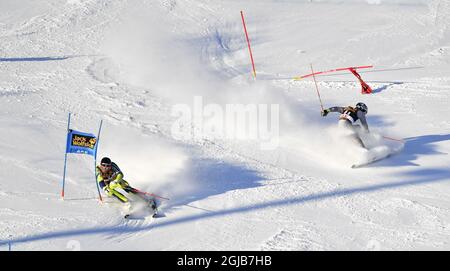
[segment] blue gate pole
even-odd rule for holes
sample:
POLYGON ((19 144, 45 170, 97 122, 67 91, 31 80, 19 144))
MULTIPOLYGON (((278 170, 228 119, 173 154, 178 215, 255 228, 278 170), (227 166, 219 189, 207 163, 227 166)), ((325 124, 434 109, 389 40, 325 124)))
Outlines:
POLYGON ((66 139, 66 147, 64 163, 64 167, 62 183, 62 190, 61 194, 63 200, 64 198, 65 180, 66 173, 67 155, 67 136, 70 130, 70 118, 71 114, 69 111, 68 120, 67 132, 66 139))
POLYGON ((99 186, 98 181, 97 183, 96 171, 97 152, 99 143, 101 130, 102 126, 102 121, 101 119, 99 129, 97 137, 97 141, 95 149, 94 158, 94 174, 96 186, 97 188, 100 201, 103 202, 99 186))

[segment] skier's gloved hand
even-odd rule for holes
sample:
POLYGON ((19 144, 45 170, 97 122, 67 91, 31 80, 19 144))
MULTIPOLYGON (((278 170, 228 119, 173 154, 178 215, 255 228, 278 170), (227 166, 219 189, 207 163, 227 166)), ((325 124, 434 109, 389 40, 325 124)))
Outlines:
POLYGON ((326 115, 331 111, 329 109, 325 109, 321 111, 321 116, 326 117, 324 116, 328 116, 326 115))
POLYGON ((110 182, 109 187, 111 190, 116 190, 114 189, 119 188, 121 187, 119 183, 115 180, 114 180, 110 182))
POLYGON ((108 195, 111 196, 112 196, 112 192, 110 188, 108 187, 110 186, 107 186, 103 187, 104 192, 108 195))

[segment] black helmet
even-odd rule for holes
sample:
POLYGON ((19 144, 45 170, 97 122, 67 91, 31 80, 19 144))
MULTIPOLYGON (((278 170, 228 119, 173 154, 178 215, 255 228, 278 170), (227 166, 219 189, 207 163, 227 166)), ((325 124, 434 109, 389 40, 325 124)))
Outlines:
POLYGON ((103 157, 101 160, 101 164, 104 165, 111 165, 112 162, 110 158, 106 157, 103 157))
POLYGON ((361 102, 359 102, 356 104, 356 108, 361 111, 367 114, 368 113, 368 109, 367 105, 361 102))

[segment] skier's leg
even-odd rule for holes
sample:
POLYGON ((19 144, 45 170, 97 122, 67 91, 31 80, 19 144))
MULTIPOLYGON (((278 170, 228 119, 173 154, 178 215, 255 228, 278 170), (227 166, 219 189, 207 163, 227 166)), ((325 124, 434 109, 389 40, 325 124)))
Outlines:
POLYGON ((113 196, 119 200, 123 203, 127 203, 128 201, 128 199, 123 195, 119 192, 115 190, 112 191, 112 196, 113 196))
POLYGON ((363 142, 360 137, 356 134, 355 133, 352 137, 352 139, 357 145, 361 146, 361 147, 366 149, 366 148, 363 142))
POLYGON ((120 201, 124 202, 128 202, 128 199, 122 194, 118 191, 117 192, 116 188, 120 188, 122 186, 118 183, 112 182, 109 186, 109 194, 110 196, 114 196, 120 200, 120 201))
POLYGON ((149 199, 145 194, 137 192, 134 188, 130 187, 129 186, 128 192, 126 189, 125 192, 126 190, 129 194, 130 193, 137 196, 138 197, 147 202, 149 201, 149 199))
POLYGON ((342 136, 348 140, 345 141, 353 143, 363 148, 366 148, 363 142, 359 136, 358 135, 356 128, 347 120, 341 120, 343 119, 339 120, 338 125, 340 129, 341 136, 342 136))
POLYGON ((128 202, 128 199, 122 194, 116 190, 111 190, 112 194, 112 196, 116 197, 117 198, 122 202, 124 203, 128 202))
POLYGON ((132 187, 130 186, 128 182, 122 179, 122 180, 119 181, 120 186, 125 192, 133 194, 136 194, 136 190, 132 187))
POLYGON ((120 184, 120 185, 122 189, 124 189, 131 186, 129 184, 126 180, 123 179, 117 182, 120 184))
POLYGON ((146 201, 148 201, 148 198, 144 195, 146 194, 139 193, 135 188, 131 187, 127 181, 123 180, 121 180, 120 184, 122 189, 128 193, 134 194, 135 195, 146 201))
POLYGON ((353 126, 351 127, 353 132, 352 134, 352 138, 353 142, 354 142, 359 146, 366 149, 365 145, 360 137, 358 133, 358 129, 357 126, 353 126))
POLYGON ((156 199, 152 197, 150 198, 144 194, 143 193, 139 193, 138 190, 130 186, 128 182, 124 180, 121 180, 119 183, 122 189, 128 193, 130 193, 137 196, 146 202, 147 202, 150 207, 154 210, 155 214, 157 213, 157 204, 156 199))
POLYGON ((150 203, 150 207, 157 212, 157 207, 158 205, 156 199, 152 198, 154 199, 151 199, 150 203))
POLYGON ((126 191, 137 196, 147 203, 155 212, 156 214, 157 210, 157 203, 155 198, 154 197, 150 197, 142 193, 140 193, 134 188, 130 186, 129 186, 125 189, 124 190, 126 191))

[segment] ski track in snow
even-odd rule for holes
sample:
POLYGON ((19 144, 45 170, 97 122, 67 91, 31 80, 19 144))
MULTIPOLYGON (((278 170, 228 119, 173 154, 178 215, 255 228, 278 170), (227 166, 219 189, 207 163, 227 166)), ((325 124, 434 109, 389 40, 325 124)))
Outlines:
MULTIPOLYGON (((362 99, 370 105, 369 124, 381 133, 407 138, 404 151, 387 160, 356 170, 324 167, 325 158, 314 160, 294 146, 267 152, 260 150, 257 143, 218 139, 175 141, 171 135, 171 102, 158 95, 158 85, 138 86, 128 83, 119 64, 101 51, 105 32, 125 20, 120 15, 130 10, 127 1, 84 1, 80 0, 39 8, 0 27, 1 46, 0 69, 1 136, 10 140, 0 143, 0 165, 3 170, 0 174, 0 245, 11 239, 15 250, 66 250, 71 239, 80 242, 82 249, 207 250, 254 249, 258 250, 409 249, 449 249, 450 231, 450 203, 447 199, 450 172, 446 169, 450 123, 447 118, 450 93, 450 79, 442 70, 448 69, 449 39, 449 24, 444 1, 433 1, 429 7, 370 6, 360 20, 361 27, 347 28, 342 19, 360 6, 342 5, 332 13, 323 5, 270 2, 244 6, 258 72, 264 87, 298 103, 300 107, 318 107, 312 81, 282 80, 286 73, 292 76, 308 72, 308 65, 312 62, 320 69, 332 68, 336 64, 371 64, 390 67, 425 66, 412 72, 360 73, 376 91, 370 96, 358 96, 359 86, 351 77, 318 77, 321 92, 327 107, 362 99), (167 216, 163 218, 124 221, 116 203, 99 204, 90 168, 91 161, 82 157, 71 157, 65 202, 59 199, 66 120, 67 111, 73 112, 74 126, 82 130, 96 129, 100 118, 113 127, 122 127, 143 137, 152 136, 182 145, 202 167, 195 167, 201 189, 194 195, 183 195, 162 207, 167 216), (317 12, 331 14, 327 18, 336 23, 336 30, 327 30, 328 21, 321 23, 311 17, 317 12), (320 28, 330 41, 312 35, 320 28), (296 25, 306 25, 299 35, 293 35, 296 25), (408 42, 415 39, 424 39, 430 42, 408 42)), ((238 88, 246 89, 250 83, 247 50, 240 23, 239 12, 243 7, 238 2, 205 4, 200 1, 142 1, 135 5, 165 14, 170 23, 167 27, 183 46, 191 46, 208 72, 238 88)), ((335 117, 322 120, 331 126, 335 124, 335 117)), ((305 109, 308 118, 319 121, 309 110, 305 109)))

